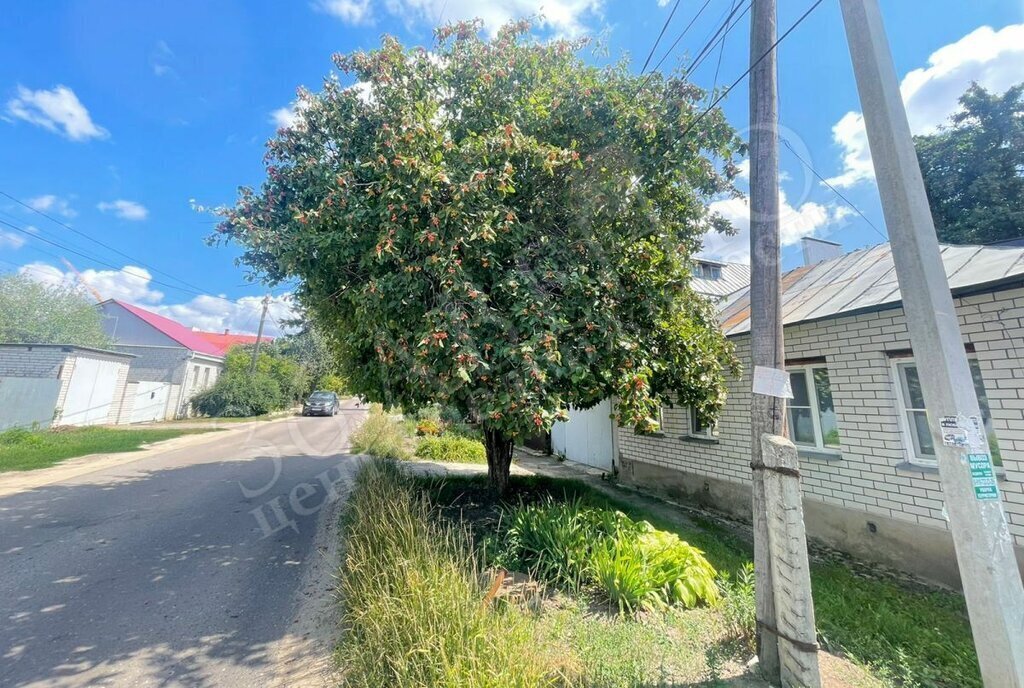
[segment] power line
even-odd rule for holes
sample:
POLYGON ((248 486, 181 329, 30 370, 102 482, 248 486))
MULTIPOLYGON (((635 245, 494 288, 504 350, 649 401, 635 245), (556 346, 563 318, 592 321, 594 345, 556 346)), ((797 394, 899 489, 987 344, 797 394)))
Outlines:
POLYGON ((693 73, 713 51, 715 45, 724 40, 725 35, 735 27, 746 13, 751 9, 752 1, 747 3, 743 12, 734 20, 734 17, 740 8, 734 4, 732 9, 725 18, 714 33, 707 39, 703 47, 693 59, 686 71, 687 76, 693 73))
POLYGON ((640 72, 641 75, 643 75, 652 58, 674 15, 680 3, 680 0, 676 0, 668 17, 664 23, 660 32, 646 59, 640 72))
MULTIPOLYGON (((712 87, 709 93, 713 94, 716 88, 726 44, 726 38, 732 27, 729 28, 721 38, 718 58, 714 75, 712 87)), ((737 0, 733 0, 732 5, 732 9, 734 12, 737 0)))
MULTIPOLYGON (((114 270, 135 277, 145 279, 147 276, 107 262, 96 257, 32 232, 0 218, 0 223, 31 238, 35 238, 62 250, 66 251, 114 270)), ((230 299, 217 295, 187 288, 157 280, 149 276, 149 282, 171 289, 199 296, 204 296, 221 300, 231 303, 235 303, 230 299)), ((44 251, 40 251, 57 258, 61 256, 44 251)))
MULTIPOLYGON (((719 55, 719 64, 720 66, 722 52, 724 52, 725 40, 727 36, 742 20, 747 13, 751 10, 752 2, 748 2, 741 13, 739 14, 718 38, 711 43, 709 49, 705 51, 692 61, 686 72, 688 76, 697 70, 710 55, 716 44, 721 44, 721 49, 719 55)), ((737 6, 730 14, 730 18, 739 9, 737 6)), ((717 69, 715 80, 717 85, 717 69)))
POLYGON ((646 75, 634 95, 634 97, 640 93, 653 75, 672 52, 701 15, 705 9, 710 4, 710 0, 706 0, 694 16, 679 35, 662 58, 657 63, 654 67, 651 72, 646 75))
POLYGON ((140 265, 156 273, 174 280, 198 292, 206 292, 202 288, 183 280, 175 275, 165 272, 102 241, 93 237, 87 233, 77 229, 70 225, 26 203, 4 191, 0 190, 0 195, 7 198, 78 235, 83 237, 98 245, 140 265))
POLYGON ((813 4, 761 55, 735 80, 692 122, 685 128, 673 143, 674 145, 680 141, 729 94, 729 92, 751 73, 755 67, 761 63, 765 58, 775 50, 777 46, 797 28, 824 0, 816 0, 813 4))
POLYGON ((887 236, 850 200, 813 168, 813 166, 798 154, 788 140, 784 138, 779 138, 782 142, 791 153, 822 183, 855 212, 885 241, 889 240, 887 236))

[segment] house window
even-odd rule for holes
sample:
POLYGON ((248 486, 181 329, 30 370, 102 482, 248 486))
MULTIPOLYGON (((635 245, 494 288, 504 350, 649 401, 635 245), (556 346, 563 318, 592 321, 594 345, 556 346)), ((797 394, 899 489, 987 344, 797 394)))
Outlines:
MULTIPOLYGON (((916 365, 912 358, 894 359, 893 365, 902 427, 911 462, 935 466, 936 459, 935 448, 930 431, 924 397, 916 365)), ((1002 465, 998 443, 992 425, 992 418, 980 367, 976 358, 970 356, 968 360, 993 462, 997 467, 1002 465)))
POLYGON ((829 451, 838 451, 840 447, 840 436, 829 377, 827 368, 822 365, 811 365, 788 369, 793 396, 787 408, 790 438, 795 445, 829 451))
POLYGON ((199 377, 199 365, 195 365, 193 370, 193 374, 192 387, 194 388, 197 386, 199 377))
POLYGON ((695 277, 711 280, 716 280, 721 278, 721 266, 709 263, 699 262, 694 266, 693 273, 695 277))
POLYGON ((203 377, 203 388, 205 389, 209 387, 210 379, 210 369, 205 367, 203 377))
POLYGON ((689 410, 689 418, 690 436, 706 439, 712 439, 717 438, 718 432, 716 424, 710 424, 701 420, 696 410, 692 406, 689 410))

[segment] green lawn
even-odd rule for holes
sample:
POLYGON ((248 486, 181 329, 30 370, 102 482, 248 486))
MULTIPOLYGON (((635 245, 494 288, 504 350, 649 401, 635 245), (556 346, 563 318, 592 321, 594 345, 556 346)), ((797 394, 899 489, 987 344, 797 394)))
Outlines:
POLYGON ((205 429, 168 428, 138 429, 99 427, 30 431, 15 429, 0 432, 0 472, 11 471, 25 471, 48 467, 64 460, 96 453, 114 453, 135 451, 145 444, 169 439, 188 434, 194 434, 210 431, 205 429))
MULTIPOLYGON (((899 686, 980 687, 981 682, 964 601, 960 595, 922 586, 916 587, 858 576, 842 563, 816 563, 812 565, 812 581, 818 630, 827 649, 853 658, 887 684, 899 686)), ((507 503, 514 504, 535 500, 548 493, 558 499, 579 498, 583 504, 620 510, 633 518, 646 520, 703 550, 708 560, 720 571, 735 572, 753 557, 747 544, 715 522, 699 520, 696 528, 670 516, 675 508, 649 499, 650 508, 639 506, 634 499, 616 499, 581 482, 541 477, 514 477, 507 503)), ((445 480, 419 479, 421 486, 452 520, 466 519, 474 530, 478 542, 502 527, 500 512, 487 487, 486 478, 449 476, 445 480)))

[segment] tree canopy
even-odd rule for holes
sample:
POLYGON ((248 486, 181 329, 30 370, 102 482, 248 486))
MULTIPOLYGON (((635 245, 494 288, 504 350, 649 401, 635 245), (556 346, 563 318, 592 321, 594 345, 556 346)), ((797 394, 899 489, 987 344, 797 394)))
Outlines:
POLYGON ((102 316, 94 303, 77 290, 69 287, 44 284, 22 275, 10 274, 0 276, 0 343, 30 343, 63 344, 104 348, 112 343, 102 327, 102 316))
POLYGON ((951 117, 950 124, 931 135, 916 137, 915 143, 939 240, 950 243, 987 243, 1024 237, 1024 83, 1011 87, 1002 95, 994 94, 975 83, 959 98, 962 109, 951 117))
POLYGON ((300 90, 299 121, 268 143, 266 179, 259 191, 245 188, 218 228, 220 237, 242 245, 242 261, 268 282, 300 278, 298 297, 304 309, 333 338, 352 390, 372 400, 411 409, 434 403, 455 407, 483 423, 493 481, 507 475, 512 438, 546 429, 572 405, 587 407, 614 395, 618 420, 641 431, 654 430, 662 402, 685 404, 712 418, 724 402, 724 374, 737 364, 709 303, 690 288, 690 260, 708 229, 730 231, 727 223, 707 210, 708 200, 735 192, 731 182, 743 144, 717 108, 703 114, 706 94, 681 76, 634 75, 623 60, 606 67, 588 65, 580 55, 587 41, 535 41, 526 21, 505 25, 492 39, 481 38, 479 23, 454 23, 438 29, 434 51, 406 47, 386 36, 378 50, 334 56, 336 67, 358 83, 348 88, 333 74, 318 94, 300 90))

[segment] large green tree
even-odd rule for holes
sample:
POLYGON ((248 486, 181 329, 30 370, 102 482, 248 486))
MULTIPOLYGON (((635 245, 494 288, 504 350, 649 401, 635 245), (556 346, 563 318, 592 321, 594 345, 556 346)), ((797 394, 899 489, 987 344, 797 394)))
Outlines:
POLYGON ((960 98, 961 109, 951 117, 950 124, 932 135, 916 137, 915 143, 939 240, 950 243, 987 243, 1024 237, 1024 83, 1010 88, 1001 95, 991 93, 975 83, 960 98))
POLYGON ((76 289, 62 286, 43 284, 22 275, 9 274, 0 276, 0 343, 40 343, 103 347, 110 345, 112 340, 103 331, 101 315, 95 304, 76 289))
POLYGON ((709 199, 733 192, 734 157, 744 146, 718 109, 703 114, 705 93, 681 76, 638 78, 623 61, 604 67, 588 65, 579 55, 586 41, 534 41, 527 21, 504 26, 492 39, 481 39, 479 23, 457 23, 438 29, 435 50, 407 49, 388 36, 377 50, 335 56, 335 66, 358 82, 351 88, 330 76, 319 93, 300 92, 300 119, 268 143, 267 178, 260 190, 243 189, 218 231, 244 248, 242 261, 269 282, 299 277, 298 297, 305 311, 335 339, 354 393, 409 409, 432 403, 454 406, 482 423, 492 485, 505 490, 514 438, 549 428, 572 405, 585 408, 614 395, 618 420, 643 432, 656 429, 659 406, 666 400, 695 407, 704 417, 714 417, 724 401, 724 375, 736 363, 709 304, 690 289, 690 260, 708 229, 728 230, 727 223, 706 210, 709 199))

